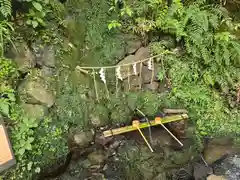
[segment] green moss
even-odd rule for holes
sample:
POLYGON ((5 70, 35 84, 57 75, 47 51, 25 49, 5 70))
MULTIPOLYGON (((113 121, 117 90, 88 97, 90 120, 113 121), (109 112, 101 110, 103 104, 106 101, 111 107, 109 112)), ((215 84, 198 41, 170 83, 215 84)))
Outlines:
POLYGON ((7 79, 9 79, 15 72, 16 74, 16 66, 14 62, 13 64, 13 61, 9 59, 2 59, 1 57, 0 62, 0 82, 2 82, 7 79))
POLYGON ((104 106, 104 104, 96 104, 92 109, 90 113, 90 117, 93 125, 98 126, 98 127, 108 125, 110 123, 109 114, 110 113, 107 107, 104 106), (95 118, 95 122, 94 120, 95 118))

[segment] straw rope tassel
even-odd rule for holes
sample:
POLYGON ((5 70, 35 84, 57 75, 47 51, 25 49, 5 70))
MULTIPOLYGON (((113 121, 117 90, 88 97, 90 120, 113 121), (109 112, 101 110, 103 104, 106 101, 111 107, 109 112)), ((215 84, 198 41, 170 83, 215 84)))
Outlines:
POLYGON ((130 67, 129 65, 127 71, 128 69, 128 90, 129 92, 131 88, 130 81, 130 67))
POLYGON ((95 74, 95 70, 93 69, 92 73, 93 75, 94 85, 96 96, 97 101, 99 102, 99 97, 97 88, 97 84, 95 74))
POLYGON ((143 88, 142 87, 142 62, 140 62, 140 68, 139 73, 140 71, 139 78, 139 89, 143 88))
POLYGON ((110 96, 108 88, 106 83, 103 84, 105 84, 105 88, 107 93, 107 98, 110 99, 110 96))
MULTIPOLYGON (((118 97, 118 80, 119 82, 117 75, 116 77, 116 97, 118 97)), ((116 69, 115 68, 115 70, 116 70, 116 69)))
POLYGON ((155 68, 154 70, 155 66, 154 68, 154 62, 153 58, 151 58, 152 66, 152 71, 151 84, 153 83, 155 74, 155 68))
POLYGON ((101 68, 99 72, 101 81, 103 81, 104 85, 105 85, 105 89, 107 94, 107 98, 110 99, 109 90, 108 92, 106 77, 106 69, 102 68, 101 68))

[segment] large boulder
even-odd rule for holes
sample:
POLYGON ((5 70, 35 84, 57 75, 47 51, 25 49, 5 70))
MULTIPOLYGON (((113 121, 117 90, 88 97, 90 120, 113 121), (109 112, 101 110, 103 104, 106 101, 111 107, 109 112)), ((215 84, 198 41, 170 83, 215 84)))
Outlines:
POLYGON ((96 105, 93 110, 91 114, 90 113, 90 118, 91 124, 95 127, 99 127, 107 125, 109 121, 109 112, 107 108, 105 106, 101 105, 96 105))
POLYGON ((41 104, 50 107, 54 104, 55 100, 55 95, 54 90, 55 92, 54 80, 53 76, 52 76, 50 71, 42 69, 40 70, 34 69, 30 71, 30 72, 23 82, 20 84, 19 89, 19 94, 22 101, 29 104, 41 104))
MULTIPOLYGON (((129 64, 139 61, 138 60, 134 55, 130 55, 126 57, 116 65, 121 66, 121 69, 120 70, 122 78, 125 79, 130 75, 134 75, 133 67, 131 65, 125 66, 122 65, 129 64)), ((136 71, 138 75, 140 71, 140 65, 139 62, 136 66, 136 71)))
POLYGON ((32 68, 34 68, 36 64, 35 59, 35 58, 32 52, 28 46, 27 43, 23 42, 18 42, 20 43, 16 43, 15 46, 17 48, 12 48, 10 55, 9 53, 10 58, 12 58, 16 63, 19 71, 23 72, 23 73, 27 72, 32 68))
POLYGON ((139 49, 138 50, 135 54, 135 58, 139 61, 139 60, 143 60, 150 57, 151 55, 150 56, 150 51, 149 47, 142 47, 139 49))
POLYGON ((45 66, 53 68, 55 67, 55 51, 53 47, 51 46, 41 45, 44 43, 40 41, 36 41, 32 46, 32 48, 34 52, 35 58, 36 56, 36 61, 37 65, 43 67, 41 66, 45 66))
POLYGON ((154 91, 158 90, 159 86, 159 83, 157 82, 153 82, 149 84, 144 84, 143 87, 144 90, 150 90, 154 91))
POLYGON ((102 164, 104 161, 106 157, 105 156, 103 152, 103 151, 98 150, 98 151, 93 152, 88 155, 88 157, 89 161, 93 164, 102 164))
POLYGON ((72 135, 71 139, 72 139, 73 144, 80 148, 83 148, 89 146, 89 145, 94 139, 94 132, 91 130, 85 131, 81 131, 77 130, 73 132, 72 135))
POLYGON ((220 178, 215 177, 215 179, 209 177, 210 180, 225 180, 223 179, 230 180, 239 180, 240 178, 240 158, 239 151, 238 153, 231 156, 229 156, 224 159, 220 162, 214 164, 213 166, 214 174, 218 176, 220 178))
POLYGON ((27 80, 20 86, 20 90, 19 90, 21 98, 24 102, 29 103, 36 103, 46 105, 47 107, 51 107, 54 103, 55 102, 55 98, 54 94, 47 89, 44 85, 39 82, 31 80, 27 80))
POLYGON ((168 180, 167 173, 163 173, 165 172, 161 173, 159 173, 156 177, 155 176, 153 180, 168 180))
POLYGON ((211 164, 220 159, 226 155, 234 153, 234 152, 238 150, 233 146, 233 141, 229 138, 221 137, 223 138, 218 138, 211 140, 205 148, 203 153, 205 161, 209 164, 211 164))
POLYGON ((155 63, 154 66, 154 71, 150 70, 149 70, 147 66, 143 66, 142 69, 142 78, 143 84, 145 84, 149 83, 153 80, 154 81, 158 81, 158 76, 160 69, 159 65, 155 63))
MULTIPOLYGON (((129 78, 130 81, 128 81, 128 78, 123 81, 123 87, 124 91, 130 91, 128 90, 132 91, 139 90, 140 79, 139 76, 130 76, 130 80, 129 78)), ((141 85, 143 84, 141 80, 141 85)))
POLYGON ((55 52, 53 48, 54 47, 46 47, 48 46, 44 47, 42 57, 42 61, 45 66, 53 68, 55 67, 55 52))
POLYGON ((170 36, 164 36, 160 37, 160 43, 163 45, 168 49, 172 49, 176 47, 176 41, 174 37, 170 36))
POLYGON ((133 66, 131 64, 132 63, 136 62, 136 75, 138 75, 140 71, 140 65, 139 61, 147 58, 150 57, 149 48, 150 47, 142 47, 134 54, 136 55, 130 55, 126 57, 121 61, 117 64, 117 65, 121 66, 121 70, 120 70, 122 78, 125 79, 130 75, 135 75, 133 68, 133 66), (129 64, 131 65, 122 66, 126 64, 129 64))
POLYGON ((193 175, 195 179, 204 180, 205 180, 208 175, 213 173, 212 168, 208 166, 207 166, 204 164, 200 163, 196 163, 193 168, 193 175))
POLYGON ((209 176, 208 175, 207 180, 228 180, 222 176, 218 176, 213 174, 209 176))
POLYGON ((126 42, 127 40, 126 45, 126 51, 128 55, 131 54, 135 53, 142 45, 142 43, 139 37, 131 35, 127 37, 126 38, 126 42))
POLYGON ((23 103, 21 106, 24 112, 27 117, 32 118, 39 120, 40 120, 44 117, 46 110, 47 110, 45 106, 36 104, 29 104, 23 103))

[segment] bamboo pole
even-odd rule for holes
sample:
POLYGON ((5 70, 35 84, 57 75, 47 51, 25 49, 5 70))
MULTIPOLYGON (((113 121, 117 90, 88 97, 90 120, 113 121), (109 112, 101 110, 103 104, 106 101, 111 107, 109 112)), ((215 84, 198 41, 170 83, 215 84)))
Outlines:
POLYGON ((160 117, 156 117, 155 120, 156 123, 161 125, 174 139, 182 146, 184 145, 178 140, 176 136, 171 133, 162 123, 162 119, 160 117))
POLYGON ((144 140, 151 152, 153 152, 153 150, 151 146, 144 135, 139 127, 140 122, 138 120, 134 120, 132 123, 132 126, 136 128, 137 128, 137 129, 144 140))
MULTIPOLYGON (((111 137, 109 136, 117 135, 133 131, 136 131, 137 129, 137 128, 132 126, 132 125, 128 126, 127 126, 114 129, 105 131, 103 133, 104 137, 111 137)), ((187 114, 182 114, 180 115, 167 116, 162 118, 161 119, 162 124, 168 123, 176 121, 180 121, 181 120, 189 118, 187 114)), ((150 125, 148 122, 140 123, 139 126, 140 129, 145 128, 152 126, 160 125, 154 121, 156 120, 152 120, 151 122, 150 120, 150 125)))

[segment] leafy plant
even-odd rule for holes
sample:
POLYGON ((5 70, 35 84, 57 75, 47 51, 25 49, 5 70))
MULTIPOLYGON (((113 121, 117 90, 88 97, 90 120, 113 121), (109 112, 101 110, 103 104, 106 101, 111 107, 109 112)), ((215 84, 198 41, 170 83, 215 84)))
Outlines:
POLYGON ((49 4, 49 0, 40 1, 38 0, 24 0, 31 4, 29 12, 27 15, 27 19, 26 23, 34 28, 38 27, 39 26, 44 26, 46 25, 44 19, 47 14, 49 11, 49 6, 47 9, 47 7, 49 4))
POLYGON ((121 27, 121 24, 115 20, 112 20, 108 25, 108 29, 111 30, 113 28, 121 27))
POLYGON ((12 1, 10 0, 0 0, 0 12, 4 18, 9 18, 7 17, 11 16, 12 8, 12 1))
POLYGON ((5 20, 4 21, 0 21, 0 56, 3 57, 4 53, 4 46, 6 42, 11 42, 11 43, 14 47, 14 44, 11 39, 11 34, 14 30, 14 29, 11 23, 5 20))
MULTIPOLYGON (((132 17, 133 13, 132 9, 125 3, 127 2, 123 2, 123 7, 119 7, 118 2, 119 1, 115 0, 112 6, 110 7, 109 12, 117 12, 119 15, 119 19, 120 19, 126 16, 128 17, 132 17)), ((115 19, 115 20, 110 21, 110 23, 108 25, 108 29, 111 30, 113 28, 118 28, 122 26, 122 25, 121 21, 115 19)))
MULTIPOLYGON (((148 0, 147 2, 134 2, 131 6, 133 13, 136 16, 127 20, 117 19, 127 23, 128 28, 145 37, 148 33, 155 34, 169 34, 176 38, 177 42, 183 46, 185 53, 176 56, 171 53, 167 53, 162 59, 165 60, 163 68, 159 74, 159 79, 162 80, 166 78, 166 74, 171 80, 172 90, 170 94, 170 104, 180 104, 186 107, 190 110, 190 115, 197 125, 199 132, 203 135, 210 133, 226 133, 237 132, 238 128, 234 124, 236 117, 239 112, 234 109, 229 109, 224 99, 219 92, 236 87, 239 82, 239 66, 240 44, 238 38, 232 33, 238 29, 239 24, 232 21, 232 20, 223 8, 214 4, 208 4, 204 1, 200 0, 194 2, 190 1, 184 4, 179 0, 174 0, 170 6, 167 6, 167 1, 148 0), (231 121, 225 121, 225 119, 231 119, 231 121), (232 129, 224 128, 232 126, 232 129), (217 127, 219 132, 214 131, 217 127)), ((151 49, 154 55, 166 50, 161 41, 151 43, 151 49)))
POLYGON ((0 89, 0 115, 1 117, 1 113, 6 116, 9 116, 10 109, 11 105, 15 103, 15 97, 14 93, 15 91, 8 86, 7 86, 3 84, 1 84, 0 89))
POLYGON ((0 81, 3 82, 10 78, 16 71, 16 67, 12 60, 8 59, 6 59, 2 58, 1 60, 0 58, 0 70, 1 68, 0 75, 0 81))
POLYGON ((16 71, 15 65, 14 64, 11 60, 5 59, 0 59, 0 70, 1 68, 0 75, 0 83, 1 81, 0 88, 0 117, 2 113, 4 116, 9 116, 9 113, 11 105, 15 103, 15 92, 12 88, 7 82, 7 80, 9 80, 16 71))
POLYGON ((36 119, 30 118, 26 118, 26 117, 22 119, 22 121, 17 124, 14 128, 13 133, 14 133, 13 135, 16 142, 14 144, 14 148, 16 155, 20 155, 17 157, 22 157, 23 154, 28 150, 32 150, 32 145, 31 145, 34 140, 34 136, 33 138, 34 133, 33 128, 36 128, 38 125, 38 121, 37 123, 36 119))

